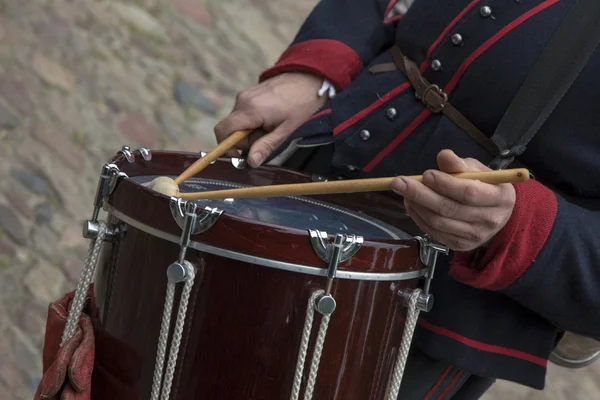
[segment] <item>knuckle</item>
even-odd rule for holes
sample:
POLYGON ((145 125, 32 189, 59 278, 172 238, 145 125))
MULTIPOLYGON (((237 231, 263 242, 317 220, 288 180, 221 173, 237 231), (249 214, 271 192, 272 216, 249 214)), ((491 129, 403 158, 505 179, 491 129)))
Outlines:
POLYGON ((479 188, 475 185, 468 185, 465 189, 463 193, 463 201, 467 204, 475 204, 479 199, 481 195, 481 192, 479 188))
POLYGON ((426 221, 434 230, 439 231, 445 231, 447 227, 447 224, 445 219, 439 216, 431 215, 429 215, 426 220, 426 221))
POLYGON ((439 214, 445 217, 451 217, 456 214, 456 213, 458 209, 458 205, 457 203, 453 201, 448 199, 445 199, 440 202, 438 214, 439 214))
POLYGON ((493 229, 497 229, 501 227, 503 224, 504 220, 503 216, 499 213, 495 212, 490 212, 487 218, 488 225, 493 229))
POLYGON ((417 204, 421 202, 422 196, 422 195, 419 189, 408 180, 408 182, 406 182, 407 186, 405 193, 405 197, 407 197, 417 204))
POLYGON ((248 90, 241 90, 236 96, 236 103, 240 104, 244 104, 248 102, 252 97, 249 92, 248 90))

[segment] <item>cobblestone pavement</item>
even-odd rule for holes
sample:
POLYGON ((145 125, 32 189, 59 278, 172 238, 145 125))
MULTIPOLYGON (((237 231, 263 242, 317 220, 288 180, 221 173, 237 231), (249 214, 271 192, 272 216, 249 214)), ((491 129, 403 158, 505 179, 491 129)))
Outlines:
MULTIPOLYGON (((0 0, 0 360, 0 400, 31 400, 40 377, 41 352, 47 304, 73 288, 86 254, 87 244, 80 234, 81 222, 89 216, 100 166, 124 144, 154 148, 207 150, 214 146, 213 125, 231 109, 236 92, 256 82, 257 75, 274 61, 293 36, 300 22, 314 4, 316 0, 135 0, 122 2, 101 0, 0 0)), ((600 367, 581 372, 582 379, 569 380, 572 375, 556 368, 552 369, 550 390, 543 393, 523 390, 513 385, 499 385, 486 399, 561 399, 588 398, 599 390, 600 367), (567 394, 575 389, 582 397, 567 394)))

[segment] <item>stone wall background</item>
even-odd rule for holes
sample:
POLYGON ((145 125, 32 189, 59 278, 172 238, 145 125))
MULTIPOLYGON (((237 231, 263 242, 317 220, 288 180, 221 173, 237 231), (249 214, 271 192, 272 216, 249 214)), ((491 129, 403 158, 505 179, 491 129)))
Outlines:
MULTIPOLYGON (((213 125, 231 109, 237 91, 255 83, 257 75, 274 61, 292 38, 304 17, 315 4, 315 0, 138 0, 121 2, 102 0, 0 0, 0 181, 0 400, 31 400, 40 377, 41 352, 47 304, 73 289, 87 251, 87 244, 80 234, 81 221, 89 217, 100 166, 124 144, 154 148, 208 150, 215 145, 212 131, 213 125)), ((485 399, 591 399, 599 396, 600 364, 575 373, 552 366, 547 391, 539 392, 504 383, 497 385, 485 399)))

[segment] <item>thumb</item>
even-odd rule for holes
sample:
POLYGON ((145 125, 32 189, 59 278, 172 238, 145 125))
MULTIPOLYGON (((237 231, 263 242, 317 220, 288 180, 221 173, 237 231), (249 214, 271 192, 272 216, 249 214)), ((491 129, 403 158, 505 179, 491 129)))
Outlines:
POLYGON ((256 168, 260 166, 286 139, 290 135, 291 131, 284 123, 271 132, 262 136, 253 143, 250 149, 247 162, 252 168, 256 168))

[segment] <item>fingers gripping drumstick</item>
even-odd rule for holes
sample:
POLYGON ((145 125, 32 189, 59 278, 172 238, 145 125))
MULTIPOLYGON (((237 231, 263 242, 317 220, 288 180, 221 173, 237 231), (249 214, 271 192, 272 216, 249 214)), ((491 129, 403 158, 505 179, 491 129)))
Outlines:
MULTIPOLYGON (((364 192, 383 191, 391 190, 391 184, 396 177, 379 178, 344 180, 325 182, 319 182, 265 186, 192 193, 180 193, 179 197, 185 200, 218 199, 231 198, 243 198, 295 196, 364 192)), ((476 180, 486 183, 495 184, 522 182, 529 180, 530 176, 528 169, 519 168, 513 169, 450 174, 458 178, 476 180)), ((422 181, 422 175, 406 177, 410 179, 422 181)))
POLYGON ((253 130, 243 130, 234 132, 211 151, 203 157, 199 159, 184 171, 174 180, 165 176, 154 179, 147 187, 168 196, 177 196, 179 193, 179 185, 183 182, 201 171, 233 147, 240 141, 248 136, 253 130))

